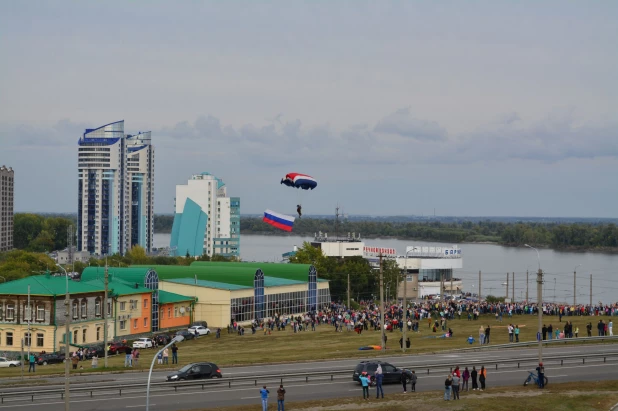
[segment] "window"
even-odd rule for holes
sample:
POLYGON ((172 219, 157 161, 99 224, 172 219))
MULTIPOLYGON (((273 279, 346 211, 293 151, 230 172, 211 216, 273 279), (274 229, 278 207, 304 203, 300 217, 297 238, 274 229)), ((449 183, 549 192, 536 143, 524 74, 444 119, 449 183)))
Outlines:
POLYGON ((148 306, 148 299, 144 299, 143 304, 143 308, 147 308, 148 306))
POLYGON ((101 339, 100 335, 101 327, 97 327, 96 330, 96 339, 97 341, 101 339))
POLYGON ((81 316, 82 318, 86 318, 87 316, 87 303, 85 299, 83 299, 81 303, 81 316))
POLYGON ((77 319, 78 317, 78 302, 74 300, 72 308, 72 313, 73 319, 77 319))
POLYGON ((120 302, 120 311, 125 311, 126 309, 126 302, 120 302))
POLYGON ((175 318, 178 317, 178 307, 174 307, 174 316, 175 318))
MULTIPOLYGON (((6 315, 6 320, 13 321, 14 319, 15 309, 15 305, 13 304, 7 304, 6 315)), ((9 345, 8 342, 7 345, 9 345)))
POLYGON ((143 326, 146 327, 147 327, 148 323, 148 318, 144 318, 143 321, 143 326))
POLYGON ((98 298, 95 302, 95 316, 101 316, 101 302, 98 298))
POLYGON ((30 320, 30 322, 33 318, 32 317, 32 313, 31 306, 29 306, 26 304, 24 304, 24 308, 23 313, 24 313, 23 320, 26 321, 30 320))
POLYGON ((171 318, 171 307, 168 307, 168 318, 171 318))
POLYGON ((73 334, 73 343, 76 344, 78 343, 78 330, 75 330, 73 334))
POLYGON ((6 332, 6 345, 9 346, 13 346, 13 332, 6 332))
POLYGON ((44 321, 45 319, 45 306, 43 305, 37 305, 37 309, 36 320, 39 321, 44 321))
POLYGON ((25 333, 24 336, 24 342, 25 346, 30 347, 31 345, 31 334, 29 333, 25 333))
POLYGON ((112 309, 111 311, 112 306, 111 301, 108 301, 107 304, 107 317, 111 316, 111 315, 112 309))
POLYGON ((130 309, 132 310, 137 309, 137 302, 139 301, 135 300, 130 300, 130 309))
POLYGON ((122 330, 126 330, 126 320, 121 320, 120 323, 120 329, 122 330))
POLYGON ((82 332, 82 343, 86 343, 87 341, 87 329, 83 329, 82 332))
POLYGON ((43 347, 44 345, 44 334, 40 333, 37 333, 37 347, 43 347))
POLYGON ((138 327, 138 321, 136 318, 134 321, 134 329, 137 329, 138 327))

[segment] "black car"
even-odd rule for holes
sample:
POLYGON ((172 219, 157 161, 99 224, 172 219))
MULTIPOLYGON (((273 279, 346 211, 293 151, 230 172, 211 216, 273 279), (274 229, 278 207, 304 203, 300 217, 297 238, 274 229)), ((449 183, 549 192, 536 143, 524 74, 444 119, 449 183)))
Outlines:
POLYGON ((216 364, 208 362, 201 362, 199 363, 194 363, 186 365, 176 372, 167 376, 167 381, 172 381, 189 380, 200 379, 223 378, 219 368, 216 364))
POLYGON ((401 381, 402 373, 405 373, 407 377, 407 383, 411 382, 411 371, 404 369, 398 368, 386 362, 378 361, 372 360, 374 361, 363 361, 356 366, 353 376, 353 381, 360 382, 360 376, 364 371, 370 376, 372 385, 375 384, 375 372, 377 371, 378 365, 381 365, 383 376, 383 383, 400 383, 401 381))
POLYGON ((47 354, 42 354, 37 357, 37 364, 40 365, 45 365, 52 364, 63 363, 65 359, 65 354, 63 353, 45 353, 47 354))
POLYGON ((195 338, 195 335, 186 330, 180 330, 176 332, 175 335, 180 335, 184 337, 184 340, 189 340, 195 338))
POLYGON ((158 346, 163 346, 167 345, 171 341, 173 337, 167 334, 158 334, 153 337, 155 341, 158 346))
POLYGON ((93 347, 88 347, 83 349, 83 354, 85 359, 91 359, 95 354, 100 358, 104 357, 105 354, 103 346, 91 346, 93 347))

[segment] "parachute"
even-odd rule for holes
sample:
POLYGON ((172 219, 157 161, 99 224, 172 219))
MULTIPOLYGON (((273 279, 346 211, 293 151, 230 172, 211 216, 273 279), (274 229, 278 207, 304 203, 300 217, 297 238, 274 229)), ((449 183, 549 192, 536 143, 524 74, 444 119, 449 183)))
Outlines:
POLYGON ((295 217, 283 214, 267 209, 264 213, 263 222, 285 231, 291 232, 295 218, 295 217))
POLYGON ((317 187, 317 182, 314 178, 310 176, 305 174, 295 173, 289 173, 281 180, 281 184, 285 184, 286 186, 298 188, 305 190, 313 189, 317 187))

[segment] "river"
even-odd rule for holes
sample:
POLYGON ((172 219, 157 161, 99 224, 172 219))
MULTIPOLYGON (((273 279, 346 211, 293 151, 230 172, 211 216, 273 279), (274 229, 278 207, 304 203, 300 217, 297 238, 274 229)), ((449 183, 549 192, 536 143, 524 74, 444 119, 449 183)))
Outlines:
MULTIPOLYGON (((540 263, 545 276, 543 292, 544 301, 573 302, 574 279, 574 271, 576 271, 576 303, 590 303, 590 275, 592 275, 592 302, 615 303, 618 299, 618 255, 602 253, 557 251, 548 249, 539 249, 540 263)), ((526 293, 526 270, 529 271, 528 282, 530 299, 536 300, 536 272, 538 268, 538 261, 535 251, 527 248, 518 248, 487 244, 459 244, 463 257, 463 269, 455 270, 455 277, 463 279, 463 287, 466 292, 478 293, 479 269, 482 273, 482 294, 505 296, 506 273, 515 272, 515 296, 516 300, 525 299, 526 293)), ((281 261, 281 254, 292 250, 294 245, 301 246, 304 241, 312 241, 314 237, 286 236, 241 235, 241 258, 245 261, 281 261)), ((403 255, 407 246, 414 245, 439 246, 453 246, 449 243, 440 243, 398 240, 399 239, 365 239, 365 245, 370 246, 394 248, 403 255)), ((154 234, 154 247, 169 247, 170 234, 154 234)), ((512 284, 509 284, 509 296, 512 292, 512 284)))

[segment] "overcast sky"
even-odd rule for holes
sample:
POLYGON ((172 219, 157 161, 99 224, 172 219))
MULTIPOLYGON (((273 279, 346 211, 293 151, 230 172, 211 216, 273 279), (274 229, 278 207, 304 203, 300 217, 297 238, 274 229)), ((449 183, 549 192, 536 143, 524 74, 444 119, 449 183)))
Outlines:
POLYGON ((499 1, 345 2, 311 2, 87 1, 0 1, 0 163, 16 169, 15 211, 77 212, 77 141, 83 130, 124 119, 126 133, 151 130, 156 148, 156 213, 172 212, 176 184, 184 184, 191 174, 208 171, 224 179, 232 196, 241 196, 241 213, 259 213, 268 208, 293 215, 299 197, 296 190, 278 184, 287 172, 307 173, 318 179, 318 187, 301 198, 305 214, 332 214, 338 202, 348 214, 403 215, 435 213, 439 215, 618 217, 618 1, 499 1))

